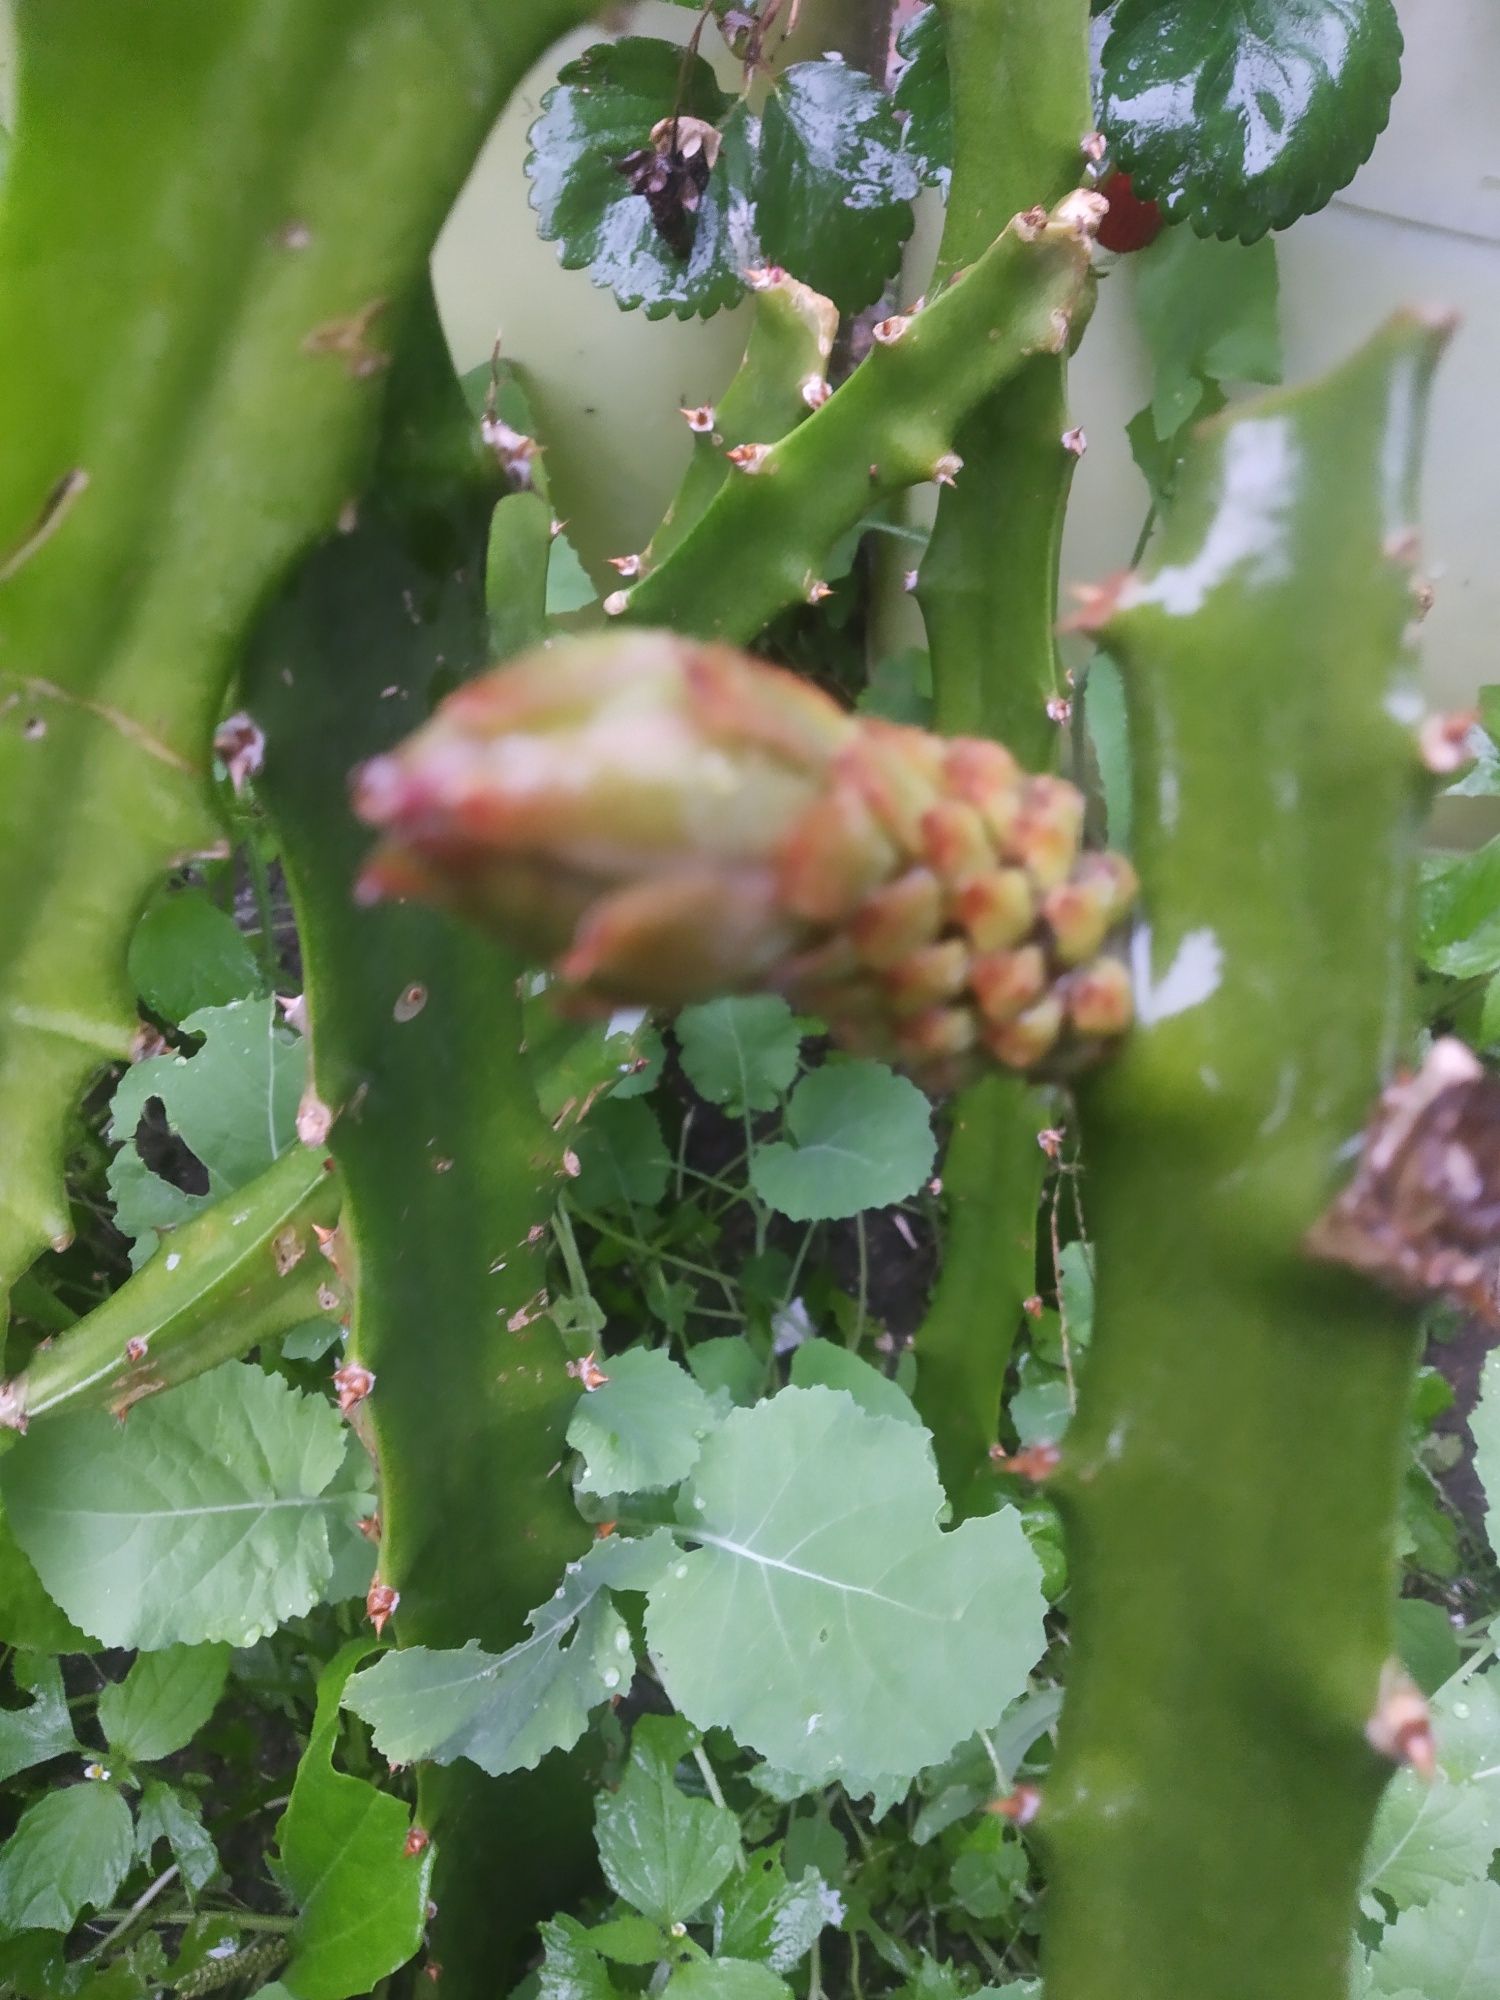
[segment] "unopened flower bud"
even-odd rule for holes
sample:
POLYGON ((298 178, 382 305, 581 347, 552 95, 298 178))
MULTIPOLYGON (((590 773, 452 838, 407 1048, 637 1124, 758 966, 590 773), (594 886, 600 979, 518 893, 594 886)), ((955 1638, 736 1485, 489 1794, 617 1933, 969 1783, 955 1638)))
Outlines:
POLYGON ((1017 1070, 1072 1068, 1130 1022, 1130 980, 1107 946, 1135 896, 1135 876, 1117 857, 1082 854, 1083 798, 1061 778, 1026 776, 1003 746, 980 739, 949 739, 846 711, 804 680, 729 649, 660 633, 630 631, 557 644, 459 689, 408 742, 355 774, 355 809, 384 833, 359 882, 361 897, 422 896, 490 925, 598 1005, 680 1005, 726 992, 771 989, 820 1014, 847 1045, 903 1064, 932 1086, 947 1087, 991 1059, 1017 1070))

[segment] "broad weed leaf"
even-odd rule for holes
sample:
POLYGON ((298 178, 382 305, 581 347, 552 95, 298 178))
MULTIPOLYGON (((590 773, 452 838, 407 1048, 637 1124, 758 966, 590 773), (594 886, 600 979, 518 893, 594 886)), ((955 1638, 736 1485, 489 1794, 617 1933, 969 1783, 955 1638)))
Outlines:
POLYGON ((131 1812, 118 1791, 106 1782, 85 1781, 51 1791, 26 1810, 0 1853, 0 1931, 35 1929, 69 1930, 83 1911, 108 1905, 135 1856, 131 1812))
POLYGON ((136 1264, 156 1248, 157 1232, 173 1227, 252 1180, 296 1140, 295 1119, 307 1072, 306 1043, 282 1024, 274 1000, 267 998, 202 1009, 182 1022, 184 1033, 203 1036, 203 1044, 193 1056, 166 1054, 134 1064, 120 1081, 111 1104, 112 1135, 118 1147, 107 1178, 119 1229, 136 1240, 136 1264), (185 1192, 146 1166, 133 1139, 148 1100, 160 1099, 170 1128, 204 1168, 208 1185, 199 1192, 185 1192))
POLYGON ((97 1715, 112 1752, 133 1762, 149 1761, 167 1756, 187 1745, 209 1719, 223 1692, 229 1665, 229 1648, 223 1645, 176 1646, 139 1656, 121 1682, 111 1684, 101 1692, 97 1715))
POLYGON ((580 1738, 592 1708, 628 1687, 635 1668, 629 1631, 607 1594, 609 1588, 644 1589, 672 1558, 672 1539, 663 1531, 635 1543, 611 1537, 597 1543, 568 1572, 554 1596, 529 1616, 530 1635, 502 1655, 487 1654, 475 1642, 454 1650, 399 1649, 351 1679, 343 1703, 371 1725, 378 1750, 393 1762, 451 1762, 463 1756, 493 1775, 534 1767, 549 1750, 569 1748, 580 1738))
POLYGON ((577 1483, 582 1491, 596 1495, 625 1494, 658 1490, 679 1484, 698 1459, 701 1441, 715 1422, 707 1395, 693 1378, 661 1350, 638 1347, 608 1358, 607 1379, 598 1388, 581 1394, 567 1428, 567 1441, 585 1461, 577 1483))
POLYGON ((300 1909, 285 1979, 299 2000, 348 2000, 368 1993, 416 1953, 422 1941, 434 1853, 430 1845, 407 1852, 411 1815, 408 1806, 364 1780, 336 1770, 332 1761, 346 1680, 373 1644, 367 1636, 349 1642, 320 1676, 313 1728, 278 1830, 282 1871, 300 1909))
POLYGON ((1433 1722, 1438 1748, 1438 1775, 1429 1785, 1407 1768, 1397 1773, 1383 1796, 1365 1859, 1362 1889, 1379 1893, 1399 1910, 1429 1902, 1444 1887, 1485 1877, 1500 1841, 1500 1672, 1453 1683, 1433 1698, 1433 1722))
POLYGON ((0 1710, 0 1781, 82 1747, 76 1741, 57 1659, 44 1654, 21 1654, 13 1662, 12 1673, 19 1690, 30 1693, 31 1701, 12 1709, 0 1710))
POLYGON ((1118 165, 1131 172, 1138 195, 1155 199, 1172 220, 1188 220, 1199 234, 1254 240, 1324 206, 1367 159, 1385 126, 1400 77, 1402 38, 1392 0, 1208 0, 1119 0, 1102 54, 1102 123, 1118 165))
POLYGON ((946 1506, 926 1436, 912 1426, 862 1411, 843 1391, 793 1388, 751 1409, 734 1411, 710 1438, 679 1501, 680 1519, 697 1548, 680 1555, 648 1595, 647 1638, 667 1692, 681 1712, 700 1727, 722 1726, 782 1770, 819 1782, 842 1777, 852 1789, 868 1789, 870 1774, 910 1778, 979 1728, 991 1726, 1023 1688, 1044 1644, 1040 1569, 1013 1510, 972 1520, 946 1534, 937 1523, 946 1506))
POLYGON ((333 1484, 345 1457, 346 1429, 330 1405, 249 1364, 232 1362, 136 1407, 124 1425, 101 1411, 68 1416, 28 1439, 0 1461, 0 1484, 12 1529, 48 1592, 71 1618, 106 1645, 152 1648, 220 1640, 244 1646, 320 1601, 331 1576, 330 1520, 361 1508, 361 1495, 333 1484))
POLYGON ((616 1792, 601 1795, 595 1815, 600 1864, 611 1887, 635 1909, 665 1927, 693 1919, 730 1875, 741 1857, 739 1825, 734 1813, 705 1799, 688 1797, 676 1784, 675 1769, 697 1739, 697 1733, 679 1717, 646 1716, 635 1723, 626 1771, 616 1792))
POLYGON ((1379 2000, 1405 2000, 1409 1994, 1420 2000, 1491 2000, 1500 1989, 1500 1885, 1487 1880, 1444 1888, 1426 1904, 1404 1911, 1386 1932, 1370 1961, 1371 1994, 1379 2000))

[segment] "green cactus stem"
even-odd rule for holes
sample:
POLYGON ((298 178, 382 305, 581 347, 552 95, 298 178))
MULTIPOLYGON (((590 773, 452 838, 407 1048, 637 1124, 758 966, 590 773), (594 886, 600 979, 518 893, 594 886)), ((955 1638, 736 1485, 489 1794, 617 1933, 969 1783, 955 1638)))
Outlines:
POLYGON ((1415 484, 1428 384, 1447 328, 1404 316, 1322 383, 1241 406, 1199 433, 1145 571, 1100 591, 1096 623, 1127 681, 1138 859, 1149 926, 1137 938, 1139 1025, 1115 1062, 1081 1087, 1085 1206, 1098 1266, 1094 1338, 1080 1406, 1052 1486, 1068 1530, 1072 1669, 1059 1746, 1038 1823, 1052 1861, 1044 1961, 1048 2000, 1159 2000, 1168 1993, 1232 2000, 1334 2000, 1345 1994, 1360 1858, 1389 1764, 1380 1756, 1382 1668, 1391 1649, 1398 1474, 1417 1344, 1411 1317, 1354 1274, 1310 1260, 1303 1240, 1336 1189, 1378 1093, 1410 1046, 1411 920, 1421 778, 1411 644, 1415 484))
POLYGON ((338 1275, 320 1251, 319 1229, 327 1234, 338 1215, 341 1188, 325 1153, 295 1145, 245 1188, 232 1193, 172 1232, 169 1247, 157 1253, 107 1300, 37 1352, 22 1374, 0 1385, 0 1427, 21 1430, 80 1407, 101 1406, 120 1416, 137 1402, 282 1336, 300 1323, 344 1309, 338 1275))
POLYGON ((0 1292, 70 1226, 62 1176, 67 1113, 95 1066, 127 1054, 136 1022, 124 960, 135 919, 153 885, 173 863, 221 841, 208 785, 211 737, 245 626, 271 583, 300 548, 331 527, 354 491, 381 402, 393 308, 424 269, 437 229, 510 89, 549 41, 592 11, 585 0, 374 0, 326 7, 289 0, 19 0, 17 133, 0 210, 0 672, 0 1120, 7 1156, 0 1196, 0 1292))
POLYGON ((1063 350, 1088 279, 1090 247, 1099 212, 1092 198, 1077 194, 1048 217, 1019 217, 928 306, 880 323, 871 353, 819 411, 777 443, 740 453, 735 473, 668 557, 621 595, 614 608, 635 623, 666 625, 697 636, 750 640, 775 614, 813 594, 834 543, 881 501, 923 481, 954 482, 963 476, 954 441, 965 416, 1032 355, 1063 350))
POLYGON ((648 572, 685 538, 736 469, 729 453, 779 441, 827 401, 830 393, 827 371, 839 318, 833 303, 775 267, 752 272, 752 329, 743 363, 716 406, 698 406, 681 412, 693 435, 693 451, 685 477, 662 524, 641 562, 648 572))
MULTIPOLYGON (((303 943, 315 1089, 333 1116, 328 1140, 346 1187, 341 1222, 359 1275, 349 1353, 376 1377, 365 1407, 379 1462, 382 1532, 372 1612, 406 1643, 506 1649, 588 1540, 558 1470, 575 1389, 546 1306, 546 1230, 563 1150, 538 1110, 522 1050, 516 965, 487 940, 416 904, 359 909, 351 891, 368 839, 349 812, 345 775, 427 714, 438 688, 489 659, 482 580, 497 468, 485 459, 449 366, 429 294, 404 332, 384 449, 355 531, 328 542, 272 610, 258 640, 246 697, 268 738, 262 787, 276 822, 303 943)), ((589 1857, 587 1793, 567 1765, 497 1783, 470 1767, 422 1774, 417 1811, 437 1844, 433 1949, 447 1994, 485 1998, 519 1978, 538 1918, 554 1910, 589 1857)))
MULTIPOLYGON (((937 726, 1003 740, 1033 770, 1053 768, 1062 730, 1047 705, 1064 692, 1054 638, 1059 550, 1068 489, 1081 440, 1066 415, 1066 355, 1037 355, 970 414, 958 437, 966 476, 943 494, 917 586, 931 656, 937 726)), ((931 1431, 945 1485, 960 1511, 982 1502, 1006 1375, 1024 1300, 1036 1290, 1036 1218, 1046 1163, 1036 1137, 1048 1119, 1035 1091, 994 1076, 975 1085, 956 1103, 943 1168, 947 1223, 942 1269, 917 1339, 919 1408, 931 1431)), ((941 0, 953 97, 954 173, 938 269, 946 273, 971 258, 1007 216, 1034 203, 1054 204, 1082 177, 1090 110, 1087 0, 941 0)))

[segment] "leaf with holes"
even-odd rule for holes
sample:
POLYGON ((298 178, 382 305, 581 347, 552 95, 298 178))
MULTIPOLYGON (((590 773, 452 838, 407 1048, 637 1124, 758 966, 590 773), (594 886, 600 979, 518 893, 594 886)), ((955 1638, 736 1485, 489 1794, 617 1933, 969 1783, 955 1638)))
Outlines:
POLYGON ((245 1646, 320 1601, 331 1576, 330 1520, 361 1508, 360 1494, 333 1482, 345 1459, 346 1429, 330 1405, 249 1364, 230 1363, 138 1406, 125 1424, 99 1411, 61 1418, 0 1460, 0 1482, 11 1526, 45 1587, 70 1618, 107 1645, 152 1648, 219 1640, 245 1646))
POLYGON ((635 1667, 628 1629, 606 1593, 609 1588, 642 1590, 662 1572, 674 1551, 670 1536, 660 1532, 635 1543, 606 1537, 570 1568, 552 1599, 529 1615, 530 1635, 502 1655, 490 1655, 473 1642, 460 1649, 402 1648, 352 1678, 343 1704, 371 1725, 379 1752, 396 1763, 469 1759, 491 1775, 534 1767, 548 1750, 570 1748, 583 1732, 591 1709, 628 1686, 635 1667))
POLYGON ((1207 0, 1120 0, 1102 56, 1102 122, 1117 164, 1131 174, 1136 194, 1155 200, 1172 220, 1188 220, 1200 235, 1236 236, 1247 243, 1322 207, 1368 158, 1386 123, 1400 76, 1402 37, 1392 0, 1207 0))
POLYGON ((734 1813, 707 1800, 687 1797, 676 1783, 676 1767, 698 1740, 697 1732, 679 1717, 645 1716, 634 1725, 627 1768, 616 1792, 601 1795, 595 1816, 600 1864, 611 1887, 639 1912, 666 1927, 694 1918, 729 1876, 741 1857, 739 1825, 734 1813))
POLYGON ((700 1096, 734 1114, 773 1109, 796 1077, 803 1029, 787 1003, 775 994, 725 998, 681 1009, 675 1023, 683 1069, 700 1096))
POLYGON ((658 1490, 679 1484, 698 1459, 701 1439, 713 1427, 714 1415, 707 1396, 697 1382, 661 1350, 638 1347, 609 1358, 607 1379, 597 1388, 580 1396, 568 1426, 567 1441, 585 1459, 577 1484, 582 1491, 596 1495, 625 1494, 658 1490))
POLYGON ((285 1978, 300 2000, 344 2000, 367 1993, 416 1953, 422 1940, 434 1854, 428 1843, 408 1852, 411 1814, 406 1804, 364 1780, 336 1770, 331 1759, 339 1731, 341 1699, 349 1676, 373 1644, 364 1636, 350 1642, 336 1654, 319 1679, 314 1723, 278 1832, 282 1871, 300 1910, 285 1978))
POLYGON ((168 1230, 250 1182, 296 1140, 295 1119, 306 1076, 306 1042, 281 1024, 275 1002, 266 998, 201 1009, 182 1022, 183 1033, 204 1037, 195 1055, 165 1054, 134 1064, 121 1080, 111 1104, 112 1135, 119 1148, 109 1169, 109 1186, 120 1231, 136 1239, 136 1263, 155 1250, 158 1231, 168 1230), (147 1103, 160 1100, 170 1132, 192 1157, 182 1178, 194 1185, 191 1193, 147 1166, 134 1140, 147 1103))
POLYGON ((759 236, 765 258, 827 295, 846 314, 874 303, 899 267, 921 178, 886 94, 863 71, 836 58, 794 64, 778 79, 765 108, 756 189, 759 236))
POLYGON ((13 1834, 0 1851, 0 1932, 34 1929, 68 1930, 84 1909, 107 1905, 129 1868, 135 1850, 130 1809, 113 1785, 87 1781, 48 1793, 23 1813, 13 1834))
POLYGON ((629 36, 616 44, 596 44, 563 68, 531 130, 527 170, 542 238, 560 243, 561 262, 569 269, 588 268, 595 283, 612 289, 622 307, 644 307, 647 318, 707 316, 742 295, 744 270, 759 261, 750 192, 755 134, 749 114, 721 91, 707 62, 661 40, 629 36), (655 154, 665 184, 658 193, 636 191, 655 154), (673 116, 694 122, 676 130, 679 151, 672 152, 673 116), (685 159, 680 149, 695 141, 698 149, 685 159), (694 130, 699 120, 718 138, 694 130))
POLYGON ((911 1197, 931 1170, 935 1154, 928 1101, 913 1083, 872 1060, 835 1061, 803 1079, 790 1099, 785 1125, 791 1139, 758 1146, 751 1159, 750 1182, 762 1200, 794 1221, 842 1218, 911 1197))
POLYGON ((1384 1934, 1370 1962, 1371 1993, 1380 2000, 1402 2000, 1408 1993, 1422 2000, 1490 2000, 1500 1988, 1500 1885, 1485 1881, 1445 1888, 1426 1905, 1404 1911, 1384 1934))
POLYGON ((970 1520, 946 1534, 936 1524, 946 1505, 925 1434, 910 1425, 866 1413, 841 1391, 791 1388, 751 1409, 734 1411, 705 1443, 697 1469, 680 1497, 680 1519, 699 1547, 679 1558, 648 1594, 647 1638, 668 1694, 679 1710, 702 1729, 721 1725, 777 1766, 820 1784, 840 1776, 853 1788, 870 1773, 913 1775, 998 1718, 1023 1687, 1044 1646, 1041 1572, 1014 1510, 970 1520))

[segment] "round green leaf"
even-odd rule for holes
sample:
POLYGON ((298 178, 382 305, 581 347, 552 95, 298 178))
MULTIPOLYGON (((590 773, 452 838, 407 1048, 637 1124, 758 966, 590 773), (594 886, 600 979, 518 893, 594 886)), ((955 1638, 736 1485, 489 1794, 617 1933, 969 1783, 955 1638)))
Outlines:
POLYGON ((1484 1881, 1446 1888, 1423 1907, 1404 1911, 1387 1931, 1370 1962, 1372 1994, 1396 2000, 1409 1991, 1425 2000, 1490 2000, 1500 1988, 1500 1884, 1484 1881))
POLYGON ((936 1524, 946 1505, 925 1432, 864 1411, 843 1391, 786 1389, 772 1400, 732 1414, 707 1441, 680 1503, 680 1516, 697 1547, 674 1563, 648 1593, 647 1642, 673 1704, 700 1728, 722 1726, 780 1768, 821 1784, 839 1776, 856 1789, 873 1774, 916 1774, 981 1727, 989 1727, 1021 1691, 1045 1644, 1040 1569, 1013 1510, 972 1520, 945 1534, 936 1524))
POLYGON ((741 296, 743 270, 758 261, 749 194, 754 136, 748 116, 721 91, 707 62, 663 41, 631 36, 617 43, 594 45, 562 70, 531 130, 527 167, 541 236, 557 242, 566 268, 588 268, 595 284, 612 288, 622 307, 644 306, 647 318, 707 316, 741 296), (685 257, 663 234, 644 195, 635 192, 618 163, 649 146, 652 129, 675 112, 701 119, 720 129, 722 145, 694 215, 682 223, 691 240, 685 257))
POLYGON ((223 1692, 229 1666, 229 1649, 223 1645, 177 1646, 138 1657, 123 1681, 106 1686, 99 1699, 98 1718, 112 1751, 134 1763, 162 1758, 184 1747, 209 1719, 223 1692))
POLYGON ((616 1792, 601 1794, 595 1817, 600 1865, 612 1889, 644 1915, 665 1927, 692 1919, 741 1861, 740 1831, 734 1813, 706 1799, 687 1797, 676 1784, 675 1769, 698 1738, 680 1717, 647 1716, 635 1724, 626 1772, 616 1792))
POLYGON ((921 185, 916 163, 905 150, 900 124, 885 93, 866 74, 835 57, 791 66, 781 77, 765 108, 756 188, 759 231, 764 257, 820 290, 848 314, 874 303, 899 266, 902 248, 913 226, 911 204, 921 185))
POLYGON ((909 1198, 933 1168, 935 1149, 928 1101, 912 1082, 876 1062, 859 1060, 831 1063, 804 1078, 790 1099, 785 1125, 790 1138, 758 1147, 751 1160, 750 1182, 761 1199, 794 1221, 842 1218, 909 1198))
POLYGON ((1392 0, 1170 0, 1120 0, 1102 56, 1103 126, 1118 164, 1130 171, 1138 195, 1155 199, 1172 219, 1188 219, 1199 233, 1251 241, 1323 206, 1369 156, 1385 124, 1400 77, 1402 38, 1392 0))

